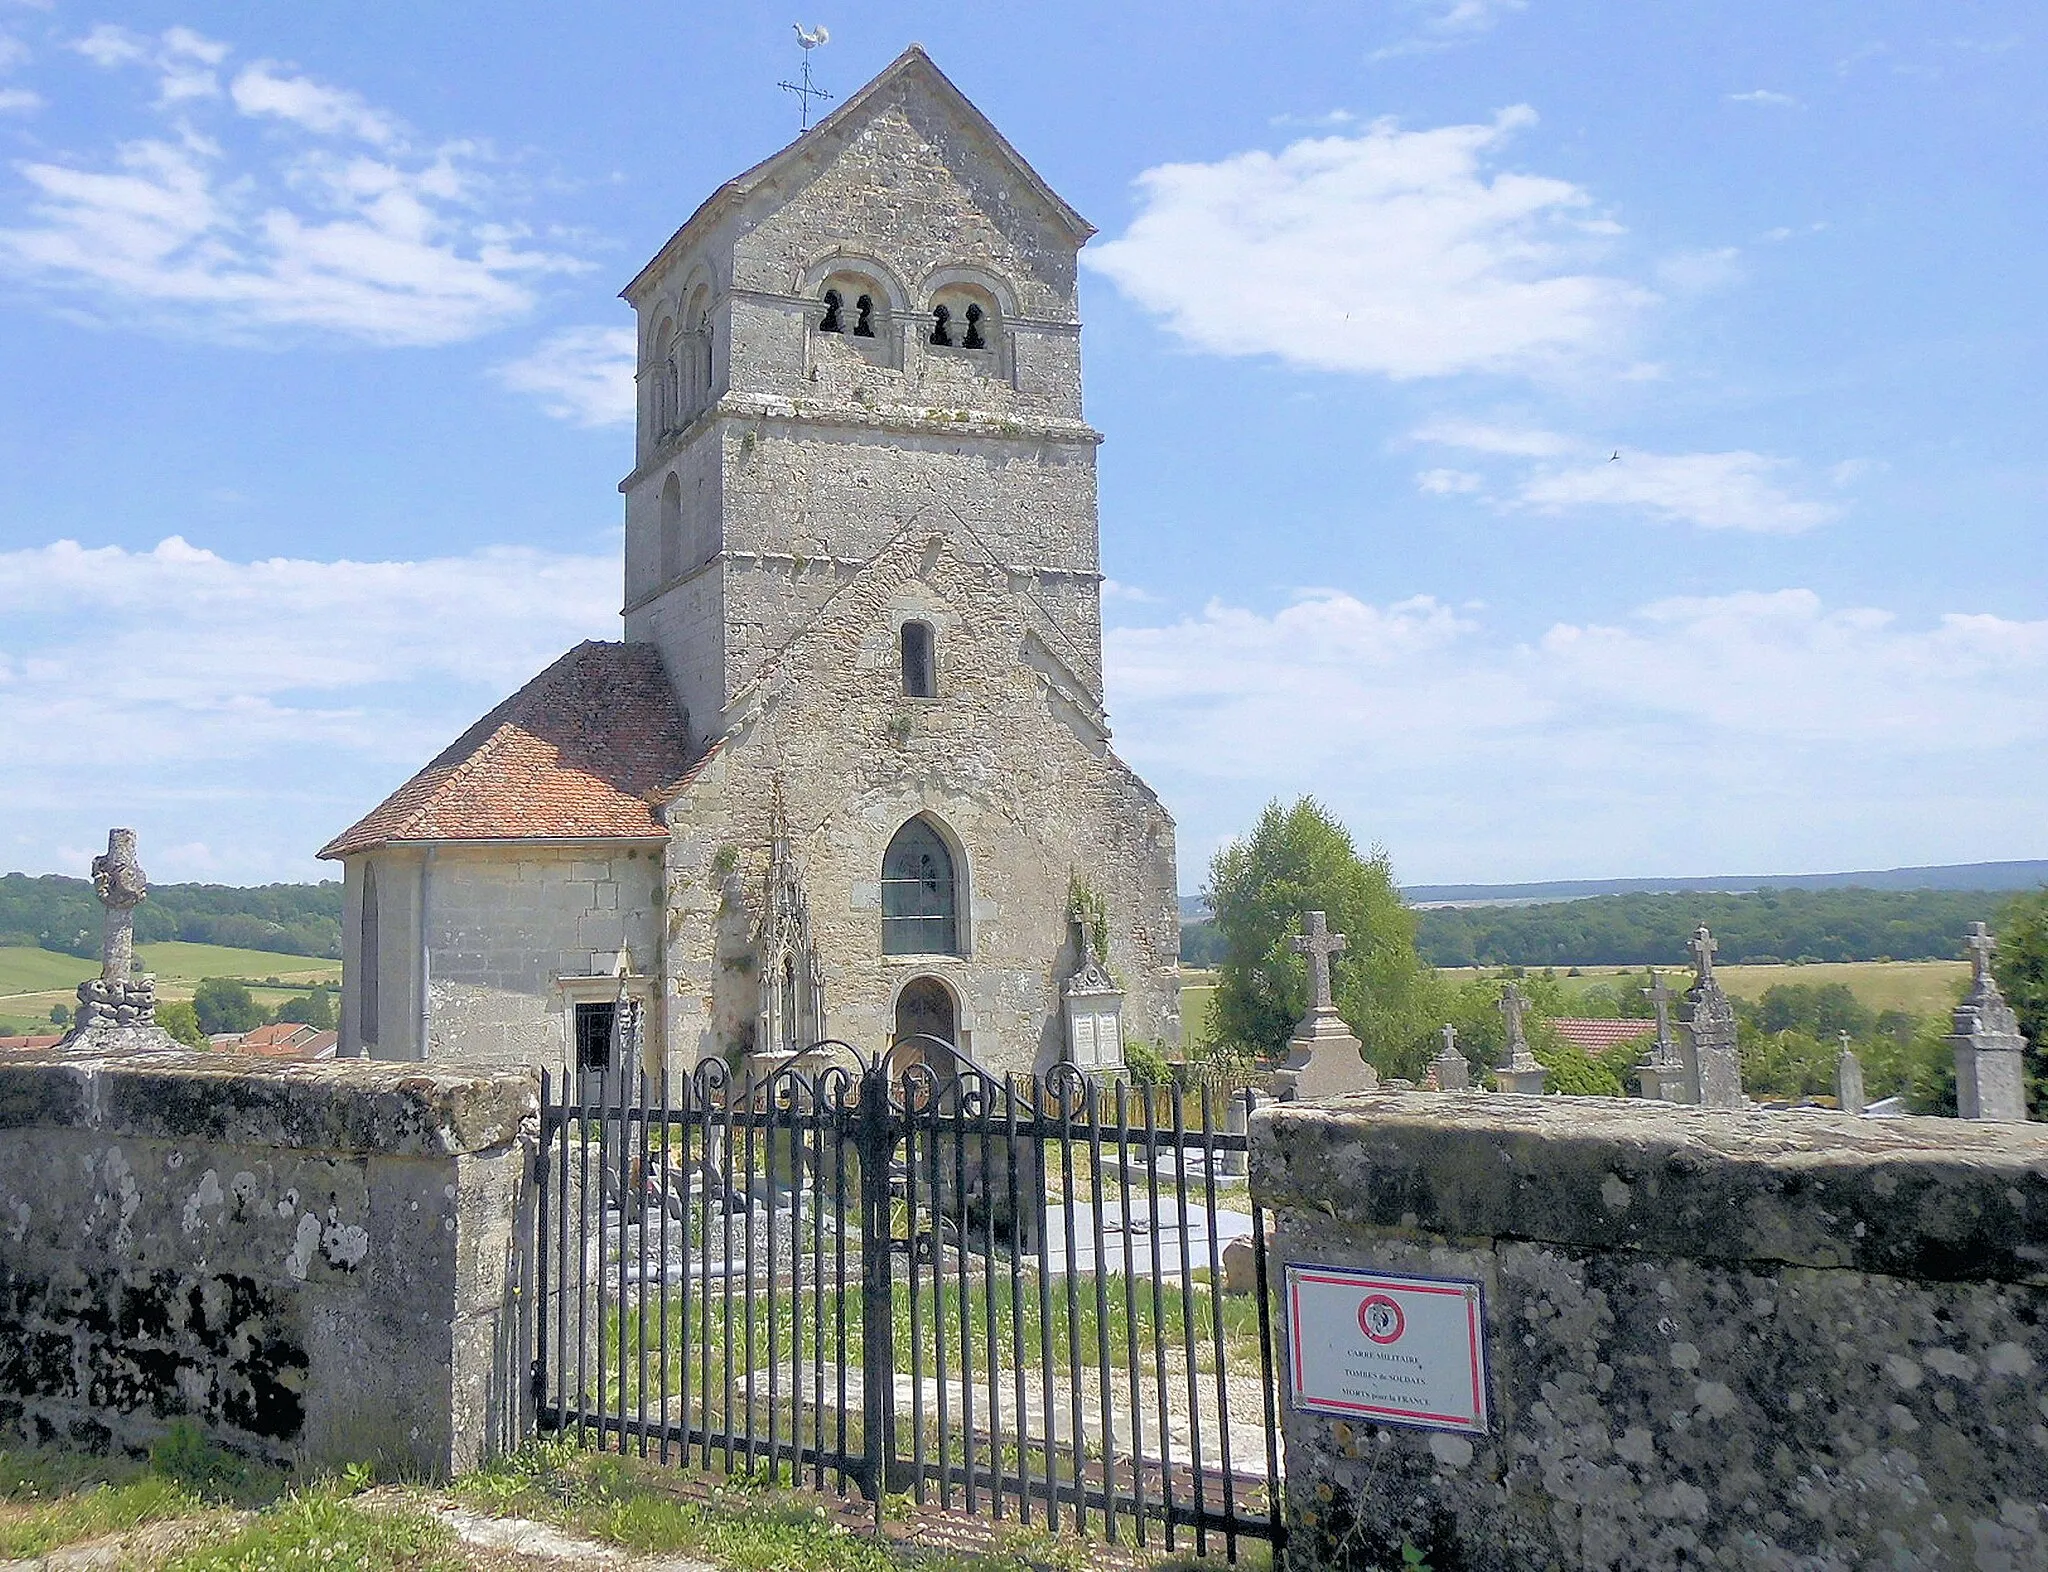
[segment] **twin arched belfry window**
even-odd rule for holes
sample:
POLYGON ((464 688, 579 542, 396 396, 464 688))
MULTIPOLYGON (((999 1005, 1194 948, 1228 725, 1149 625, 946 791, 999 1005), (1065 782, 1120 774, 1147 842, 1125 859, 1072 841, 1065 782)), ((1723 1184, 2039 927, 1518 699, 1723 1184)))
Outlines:
POLYGON ((882 870, 882 952, 888 955, 961 954, 957 880, 952 853, 934 827, 920 816, 905 823, 891 840, 884 855, 882 870))

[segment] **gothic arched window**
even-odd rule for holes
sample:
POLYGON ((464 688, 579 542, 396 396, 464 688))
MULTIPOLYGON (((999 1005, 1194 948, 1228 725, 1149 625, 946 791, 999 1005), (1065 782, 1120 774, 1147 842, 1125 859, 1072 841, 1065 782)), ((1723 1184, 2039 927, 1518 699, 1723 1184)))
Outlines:
POLYGON ((884 855, 882 873, 882 948, 884 955, 960 954, 958 912, 959 903, 953 856, 931 823, 920 817, 909 820, 893 837, 884 855))
POLYGON ((933 627, 927 622, 910 621, 903 624, 900 634, 902 689, 905 696, 915 698, 931 698, 936 696, 935 644, 933 627))
POLYGON ((379 928, 377 884, 374 865, 366 860, 363 867, 359 928, 357 1010, 358 1040, 365 1045, 375 1045, 379 1039, 379 928))

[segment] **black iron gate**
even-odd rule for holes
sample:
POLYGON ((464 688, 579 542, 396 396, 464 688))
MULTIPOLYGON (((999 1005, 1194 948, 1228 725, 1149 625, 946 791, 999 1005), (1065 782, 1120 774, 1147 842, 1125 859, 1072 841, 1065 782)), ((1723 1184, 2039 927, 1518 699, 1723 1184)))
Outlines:
POLYGON ((874 1059, 826 1042, 753 1084, 709 1060, 686 1081, 590 1106, 544 1075, 538 1172, 538 1338, 532 1378, 540 1425, 595 1445, 728 1470, 765 1470, 874 1500, 904 1490, 942 1507, 1167 1544, 1236 1557, 1241 1536, 1279 1541, 1279 1450, 1263 1224, 1243 1181, 1249 1096, 1097 1082, 1065 1065, 1040 1079, 991 1076, 944 1043, 913 1039, 874 1059))

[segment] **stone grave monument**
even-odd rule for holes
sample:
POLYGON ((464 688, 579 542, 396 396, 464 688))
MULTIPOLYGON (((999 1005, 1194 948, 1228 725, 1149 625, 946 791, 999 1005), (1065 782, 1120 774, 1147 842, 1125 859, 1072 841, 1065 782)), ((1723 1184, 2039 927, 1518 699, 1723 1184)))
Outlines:
POLYGON ((1464 1053, 1457 1045, 1455 1027, 1447 1022, 1441 1032, 1443 1046, 1430 1063, 1430 1073, 1434 1078, 1438 1089, 1447 1091, 1471 1089, 1470 1068, 1464 1053))
POLYGON ((1862 1115, 1867 1105, 1862 1068, 1858 1056, 1853 1052, 1849 1033, 1843 1030, 1839 1035, 1841 1049, 1836 1069, 1837 1108, 1844 1114, 1862 1115))
POLYGON ((1080 962, 1063 985, 1062 997, 1068 1057, 1074 1065, 1093 1075, 1122 1076, 1126 1070, 1121 1021, 1124 993, 1095 953, 1085 922, 1078 914, 1070 919, 1071 939, 1080 962))
POLYGON ((1696 1101, 1695 1083, 1685 1055, 1673 1033, 1669 1006, 1674 997, 1660 973, 1653 973, 1653 985, 1640 991, 1653 1005, 1656 1023, 1655 1037, 1643 1060, 1633 1069, 1640 1095, 1646 1099, 1680 1103, 1696 1101))
POLYGON ((92 860, 91 873, 95 893, 104 909, 101 975, 78 985, 79 1006, 73 1026, 58 1045, 58 1051, 127 1052, 144 1049, 184 1050, 181 1044, 155 1022, 154 976, 134 971, 133 911, 147 895, 147 878, 137 858, 135 831, 118 827, 109 831, 107 853, 92 860))
POLYGON ((1280 1101, 1304 1100, 1378 1089, 1378 1073, 1362 1058, 1362 1045, 1343 1021, 1332 1001, 1331 960, 1348 946, 1344 935, 1329 932, 1324 911, 1304 912, 1302 934, 1291 938, 1292 947, 1309 959, 1311 1004, 1290 1038, 1288 1057, 1272 1077, 1274 1091, 1280 1101))
POLYGON ((1499 1091, 1529 1095, 1541 1095, 1545 1089, 1548 1072, 1535 1058, 1526 1038, 1523 1021, 1528 1002, 1516 984, 1510 981, 1504 989, 1497 1005, 1507 1023, 1503 1062, 1492 1072, 1499 1091))
POLYGON ((1696 980, 1685 995, 1686 1012, 1683 1024, 1690 1049, 1691 1068, 1696 1077, 1696 1103, 1709 1108, 1738 1109, 1750 1106, 1742 1090, 1734 1008, 1713 973, 1713 957, 1717 947, 1708 928, 1702 923, 1689 944, 1695 959, 1696 980))
POLYGON ((1972 988, 1954 1011, 1949 1042, 1955 1057, 1959 1117, 1966 1119, 2018 1122, 2028 1120, 2023 1069, 2025 1040, 2019 1031, 2015 1014, 2003 997, 1990 968, 1996 942, 1984 922, 1973 923, 1966 942, 1973 968, 1972 988))

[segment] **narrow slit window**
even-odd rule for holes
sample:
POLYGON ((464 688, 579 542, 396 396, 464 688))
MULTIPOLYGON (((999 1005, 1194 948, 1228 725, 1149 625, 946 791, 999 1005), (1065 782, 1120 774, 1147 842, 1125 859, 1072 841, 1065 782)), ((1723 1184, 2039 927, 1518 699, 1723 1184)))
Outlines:
POLYGON ((377 884, 374 865, 366 862, 364 868, 360 920, 360 940, 358 963, 361 975, 358 992, 358 1038, 364 1045, 378 1044, 380 1003, 379 992, 379 920, 377 884))
POLYGON ((904 623, 901 632, 901 663, 903 690, 905 696, 916 698, 933 698, 936 692, 933 628, 929 624, 918 620, 904 623))

